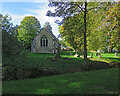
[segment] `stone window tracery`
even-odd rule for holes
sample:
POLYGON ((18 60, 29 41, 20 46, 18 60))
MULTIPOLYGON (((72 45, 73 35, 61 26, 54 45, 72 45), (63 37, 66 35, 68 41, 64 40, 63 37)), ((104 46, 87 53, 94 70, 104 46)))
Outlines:
POLYGON ((41 38, 41 47, 48 47, 48 40, 46 36, 44 34, 41 38))

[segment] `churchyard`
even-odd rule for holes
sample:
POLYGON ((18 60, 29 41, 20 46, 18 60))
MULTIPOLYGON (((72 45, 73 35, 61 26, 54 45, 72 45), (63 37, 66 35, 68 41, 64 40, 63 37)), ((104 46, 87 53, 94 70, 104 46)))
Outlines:
POLYGON ((2 39, 0 43, 2 47, 2 56, 0 64, 2 67, 2 77, 1 75, 2 83, 2 93, 6 96, 18 96, 22 94, 31 96, 32 95, 39 94, 43 96, 46 96, 46 94, 62 94, 78 94, 75 96, 79 96, 81 94, 99 94, 112 94, 115 96, 119 94, 119 87, 118 89, 119 81, 119 76, 118 72, 120 63, 120 15, 120 2, 87 2, 87 0, 84 2, 75 2, 67 0, 70 2, 47 2, 44 6, 43 2, 36 6, 36 3, 25 2, 3 3, 6 9, 5 11, 11 12, 13 9, 13 21, 9 14, 0 13, 1 27, 2 35, 2 39), (49 7, 53 7, 54 11, 50 10, 45 10, 49 7), (58 17, 60 20, 56 18, 50 20, 49 17, 58 17), (20 22, 15 24, 17 25, 12 24, 17 20, 20 22), (15 11, 20 14, 14 14, 14 10, 15 11), (20 12, 24 10, 24 14, 20 12), (30 9, 34 7, 34 10, 30 9), (37 14, 41 12, 43 14, 37 14), (27 11, 32 13, 25 12, 27 11), (26 8, 22 7, 26 6, 26 8), (29 16, 25 14, 31 15, 29 16), (10 9, 11 11, 7 10, 10 9))

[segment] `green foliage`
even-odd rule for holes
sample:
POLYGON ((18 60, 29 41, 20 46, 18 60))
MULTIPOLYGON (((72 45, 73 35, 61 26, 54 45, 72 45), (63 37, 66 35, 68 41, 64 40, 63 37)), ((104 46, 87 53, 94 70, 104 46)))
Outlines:
POLYGON ((4 16, 2 16, 1 20, 1 24, 2 26, 0 27, 8 32, 11 32, 12 34, 12 27, 13 25, 10 21, 13 19, 7 14, 4 16))
POLYGON ((63 39, 64 37, 66 44, 76 50, 84 49, 83 48, 83 43, 84 45, 83 40, 84 36, 83 38, 84 29, 83 26, 84 22, 82 16, 77 14, 75 16, 66 18, 64 21, 64 22, 63 26, 59 26, 59 31, 63 39))
POLYGON ((13 36, 17 37, 18 33, 18 25, 14 26, 13 25, 11 22, 12 18, 7 14, 3 16, 1 14, 1 29, 6 30, 7 33, 8 31, 8 33, 13 35, 13 36))
MULTIPOLYGON (((65 9, 70 12, 75 12, 72 15, 69 14, 64 11, 62 12, 64 13, 60 14, 60 10, 62 10, 62 9, 59 4, 57 5, 58 4, 54 5, 57 6, 59 11, 56 11, 55 13, 56 17, 59 13, 62 17, 62 14, 71 15, 67 17, 63 19, 65 20, 64 21, 63 25, 59 26, 59 31, 62 37, 65 38, 65 42, 66 42, 68 46, 72 47, 73 49, 82 50, 83 50, 84 46, 84 30, 85 32, 84 23, 84 11, 83 3, 74 3, 72 1, 70 6, 71 6, 70 8, 66 9, 68 8, 65 9), (71 7, 71 9, 72 10, 72 8, 79 8, 81 9, 77 9, 78 10, 82 9, 81 10, 79 14, 79 11, 76 14, 75 10, 72 11, 69 10, 71 7)), ((90 2, 88 3, 87 4, 88 8, 87 9, 86 22, 87 26, 86 30, 87 28, 86 36, 87 34, 87 49, 90 50, 95 50, 102 49, 108 45, 106 33, 105 31, 101 31, 99 25, 100 27, 101 21, 102 21, 106 18, 105 17, 102 13, 108 11, 105 9, 109 9, 109 3, 90 2)), ((68 3, 62 3, 63 6, 62 7, 66 5, 66 6, 69 5, 68 3)))
MULTIPOLYGON (((90 3, 88 2, 56 2, 58 3, 54 2, 50 2, 49 6, 54 7, 56 8, 54 13, 53 13, 50 11, 48 11, 47 15, 50 16, 54 16, 63 17, 64 19, 63 18, 64 23, 66 23, 64 26, 63 24, 64 30, 65 31, 61 31, 61 28, 60 31, 61 32, 65 32, 63 33, 62 33, 65 38, 66 41, 68 42, 69 46, 73 47, 73 48, 78 50, 82 50, 81 45, 83 48, 83 43, 84 45, 84 59, 85 63, 84 61, 85 67, 87 63, 86 64, 87 58, 87 41, 86 39, 89 34, 87 34, 87 24, 89 21, 89 19, 87 17, 87 13, 92 10, 96 11, 97 10, 102 9, 103 11, 103 7, 105 10, 106 5, 110 3, 91 2, 90 3), (80 19, 75 19, 73 20, 71 19, 77 15, 81 16, 78 18, 80 19), (69 21, 71 20, 72 21, 67 23, 66 22, 66 18, 68 22, 69 21), (67 25, 70 25, 71 23, 71 26, 67 26, 67 25), (78 31, 75 33, 73 32, 78 31), (65 25, 66 25, 66 27, 64 27, 65 25), (71 18, 70 20, 68 19, 71 18), (73 27, 72 29, 70 28, 73 27), (66 29, 67 27, 67 31, 66 29), (67 33, 71 33, 69 34, 67 33), (72 36, 71 34, 72 33, 72 36)), ((90 30, 92 28, 90 23, 90 30)), ((89 22, 91 23, 92 21, 89 22)), ((91 19, 91 16, 90 17, 91 19)))
POLYGON ((118 37, 120 37, 118 29, 119 29, 118 26, 118 13, 119 15, 118 7, 119 9, 118 4, 114 3, 113 3, 109 6, 108 6, 106 10, 99 10, 95 12, 97 14, 92 14, 94 15, 90 17, 94 17, 94 19, 92 23, 94 23, 95 20, 95 22, 94 26, 92 26, 93 29, 95 29, 91 32, 89 37, 88 38, 88 49, 91 50, 96 50, 100 49, 98 50, 105 49, 107 47, 109 48, 109 52, 112 52, 112 49, 116 49, 119 50, 120 46, 119 48, 120 41, 119 43, 120 39, 119 41, 120 38, 118 37))
POLYGON ((15 34, 14 35, 15 31, 13 26, 12 28, 12 23, 10 23, 10 19, 11 20, 8 15, 4 15, 6 16, 3 16, 2 21, 2 66, 3 80, 7 80, 20 79, 24 77, 24 73, 23 71, 25 64, 24 62, 23 64, 23 60, 26 59, 26 56, 24 52, 23 53, 24 49, 20 43, 20 41, 19 43, 15 34))
POLYGON ((16 56, 17 55, 21 52, 22 48, 21 44, 18 42, 17 38, 13 36, 14 35, 7 33, 9 32, 5 32, 7 31, 3 29, 2 32, 2 47, 3 55, 7 56, 11 58, 16 56))
POLYGON ((21 41, 29 50, 31 47, 31 43, 32 41, 39 32, 40 30, 40 26, 41 28, 39 21, 35 18, 37 17, 32 16, 28 16, 26 17, 22 20, 18 30, 18 40, 21 41))
POLYGON ((110 33, 106 33, 108 34, 108 38, 109 42, 108 40, 109 43, 110 53, 112 49, 115 49, 119 51, 120 49, 120 37, 119 24, 118 24, 120 16, 119 18, 119 15, 120 11, 119 10, 119 6, 120 8, 119 3, 115 4, 117 3, 113 3, 110 8, 105 14, 106 17, 104 21, 107 25, 107 29, 106 27, 105 29, 106 26, 104 26, 104 29, 102 30, 106 30, 110 33))
POLYGON ((22 69, 17 66, 20 66, 24 65, 23 63, 22 65, 22 60, 20 59, 24 56, 22 55, 21 54, 21 53, 23 49, 20 43, 18 42, 16 37, 15 37, 11 34, 8 33, 10 32, 5 32, 7 31, 3 29, 2 32, 2 49, 3 55, 2 53, 3 61, 2 59, 3 64, 2 62, 3 66, 3 78, 11 79, 15 78, 14 75, 15 73, 16 75, 16 71, 14 70, 18 69, 16 70, 22 69))
POLYGON ((98 51, 96 50, 101 49, 105 47, 107 45, 105 44, 107 41, 107 39, 103 39, 103 37, 107 36, 103 33, 105 33, 103 30, 103 32, 99 30, 99 26, 101 21, 102 21, 104 16, 102 15, 103 11, 101 7, 101 9, 89 11, 88 14, 88 23, 87 27, 88 31, 87 43, 88 47, 87 45, 88 50, 93 50, 98 51))
POLYGON ((60 40, 59 41, 62 46, 63 47, 67 47, 67 45, 64 39, 60 40))

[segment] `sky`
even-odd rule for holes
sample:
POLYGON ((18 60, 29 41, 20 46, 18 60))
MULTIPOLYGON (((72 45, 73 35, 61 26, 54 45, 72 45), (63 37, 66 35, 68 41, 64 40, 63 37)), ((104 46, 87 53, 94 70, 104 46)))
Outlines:
POLYGON ((2 5, 2 8, 0 8, 1 9, 0 12, 1 10, 0 14, 1 12, 3 16, 4 15, 8 13, 10 17, 12 17, 11 23, 12 21, 13 25, 20 25, 20 23, 26 15, 27 16, 35 16, 40 22, 42 28, 45 23, 46 22, 50 22, 50 24, 52 27, 53 34, 57 37, 59 34, 58 29, 58 25, 55 23, 54 22, 56 19, 61 20, 62 20, 62 18, 56 17, 57 18, 53 17, 46 16, 47 11, 50 10, 51 10, 53 13, 55 8, 53 7, 49 7, 48 4, 49 2, 46 0, 41 0, 37 1, 35 0, 31 2, 25 2, 23 1, 25 0, 21 0, 24 2, 6 2, 2 2, 0 5, 2 5))

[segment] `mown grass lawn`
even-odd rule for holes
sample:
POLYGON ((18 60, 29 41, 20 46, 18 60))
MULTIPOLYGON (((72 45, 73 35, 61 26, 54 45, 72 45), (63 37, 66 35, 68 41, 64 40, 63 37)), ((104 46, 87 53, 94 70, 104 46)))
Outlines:
POLYGON ((111 69, 97 70, 96 71, 80 72, 71 74, 67 74, 56 76, 52 76, 39 78, 33 79, 29 79, 14 81, 3 81, 3 94, 118 94, 118 68, 109 68, 111 69))
MULTIPOLYGON (((116 58, 115 53, 103 53, 103 55, 102 59, 104 59, 112 61, 119 62, 120 64, 120 56, 118 56, 116 58)), ((118 54, 120 55, 120 53, 118 54)))
MULTIPOLYGON (((101 53, 102 57, 96 56, 95 57, 95 53, 93 53, 93 58, 89 60, 95 60, 108 62, 108 63, 112 61, 119 62, 120 64, 120 53, 118 53, 118 56, 115 56, 115 53, 101 53)), ((89 57, 91 53, 89 51, 88 53, 89 57)))

